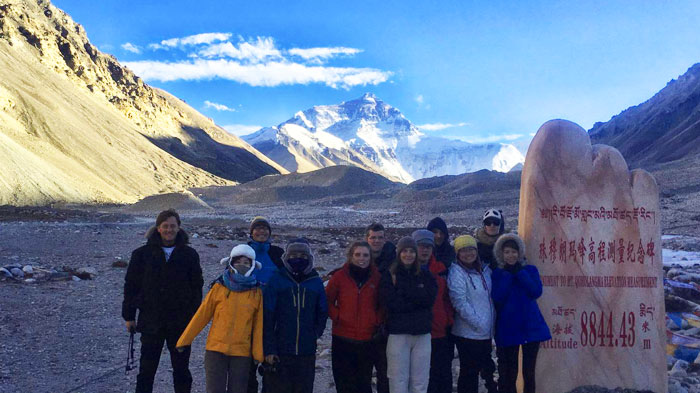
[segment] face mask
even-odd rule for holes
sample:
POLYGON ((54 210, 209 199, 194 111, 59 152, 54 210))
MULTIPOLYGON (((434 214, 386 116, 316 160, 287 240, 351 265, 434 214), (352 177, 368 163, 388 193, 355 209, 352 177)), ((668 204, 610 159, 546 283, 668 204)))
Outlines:
POLYGON ((246 276, 247 277, 251 274, 254 269, 255 264, 254 263, 250 265, 246 263, 241 263, 240 261, 236 261, 236 263, 230 263, 234 261, 229 261, 229 267, 233 272, 234 273, 246 276))
POLYGON ((287 262, 291 269, 293 273, 300 273, 304 271, 307 267, 309 263, 309 259, 303 258, 290 258, 287 262))
POLYGON ((245 274, 250 270, 250 266, 246 264, 235 264, 232 266, 235 271, 240 274, 245 274))

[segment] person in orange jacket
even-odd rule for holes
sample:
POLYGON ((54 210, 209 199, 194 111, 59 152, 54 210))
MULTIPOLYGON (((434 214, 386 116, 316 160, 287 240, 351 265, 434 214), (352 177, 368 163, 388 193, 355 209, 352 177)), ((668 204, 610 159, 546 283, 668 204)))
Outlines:
POLYGON ((263 362, 262 324, 263 320, 263 298, 262 291, 255 275, 255 270, 260 268, 261 264, 255 260, 255 252, 250 246, 243 244, 233 247, 229 257, 222 259, 220 263, 228 265, 226 269, 213 283, 210 291, 182 334, 176 345, 179 351, 189 347, 195 338, 208 323, 212 321, 206 344, 205 363, 206 389, 208 393, 243 393, 247 391, 247 386, 252 360, 263 362))
POLYGON ((332 371, 338 393, 372 393, 371 383, 375 344, 372 340, 382 319, 377 294, 380 278, 378 270, 371 262, 371 248, 367 242, 358 241, 351 244, 348 250, 346 263, 331 278, 326 288, 326 292, 329 308, 329 315, 332 321, 332 371))

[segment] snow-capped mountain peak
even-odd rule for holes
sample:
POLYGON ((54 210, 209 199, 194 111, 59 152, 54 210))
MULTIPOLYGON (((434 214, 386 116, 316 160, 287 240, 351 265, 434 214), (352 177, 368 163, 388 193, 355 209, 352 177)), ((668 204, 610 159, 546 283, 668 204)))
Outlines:
POLYGON ((523 156, 514 146, 505 144, 493 144, 477 145, 455 140, 425 135, 400 112, 371 93, 365 93, 362 97, 335 105, 322 105, 298 112, 290 119, 274 127, 268 127, 244 137, 246 141, 290 171, 312 170, 331 165, 346 164, 362 167, 403 182, 409 182, 420 178, 450 174, 458 174, 484 169, 490 169, 505 172, 524 160, 523 156))

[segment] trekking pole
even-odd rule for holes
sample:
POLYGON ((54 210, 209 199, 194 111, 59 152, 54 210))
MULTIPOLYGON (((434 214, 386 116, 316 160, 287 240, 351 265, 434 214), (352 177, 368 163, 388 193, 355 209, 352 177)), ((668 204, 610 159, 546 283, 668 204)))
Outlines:
POLYGON ((128 374, 129 371, 135 368, 134 365, 135 361, 134 356, 134 343, 135 329, 132 327, 130 330, 130 334, 128 350, 125 371, 125 375, 129 375, 128 374))

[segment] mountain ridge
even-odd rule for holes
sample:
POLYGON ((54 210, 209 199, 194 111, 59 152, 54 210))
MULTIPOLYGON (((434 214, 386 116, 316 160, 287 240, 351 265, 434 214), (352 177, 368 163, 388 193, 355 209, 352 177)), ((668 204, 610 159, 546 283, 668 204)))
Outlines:
POLYGON ((327 198, 336 200, 350 201, 355 195, 357 201, 379 197, 383 198, 387 197, 386 193, 396 192, 405 186, 401 183, 393 182, 378 174, 355 166, 335 165, 308 172, 265 176, 252 181, 231 187, 212 187, 191 189, 195 194, 213 206, 226 206, 232 202, 238 204, 248 204, 311 201, 327 198))
POLYGON ((311 171, 327 165, 354 165, 406 183, 419 178, 448 174, 458 174, 483 169, 506 171, 524 160, 523 154, 511 145, 501 144, 474 145, 462 141, 425 135, 398 110, 370 93, 365 93, 362 97, 335 105, 319 105, 303 111, 296 112, 292 118, 276 126, 263 128, 256 132, 242 137, 246 141, 290 171, 311 171))
POLYGON ((47 1, 28 2, 12 0, 0 4, 0 142, 0 164, 5 169, 0 176, 0 204, 37 205, 58 202, 99 203, 130 203, 148 195, 185 189, 197 186, 234 184, 268 174, 287 171, 239 139, 231 135, 180 100, 163 91, 149 86, 110 55, 101 53, 88 39, 84 29, 65 13, 47 1))
POLYGON ((632 166, 640 166, 648 168, 663 163, 700 155, 700 63, 696 63, 676 79, 671 80, 666 86, 643 103, 626 109, 606 122, 597 122, 589 131, 592 142, 610 145, 618 149, 632 166))

